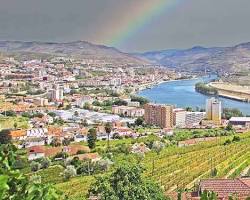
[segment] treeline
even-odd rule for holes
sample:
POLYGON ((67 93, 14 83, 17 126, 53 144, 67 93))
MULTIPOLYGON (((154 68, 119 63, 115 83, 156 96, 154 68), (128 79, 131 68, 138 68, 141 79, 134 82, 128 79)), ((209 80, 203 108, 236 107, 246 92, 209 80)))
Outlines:
POLYGON ((208 95, 218 95, 218 90, 209 86, 208 87, 205 83, 201 82, 199 82, 195 84, 195 90, 200 93, 208 95))

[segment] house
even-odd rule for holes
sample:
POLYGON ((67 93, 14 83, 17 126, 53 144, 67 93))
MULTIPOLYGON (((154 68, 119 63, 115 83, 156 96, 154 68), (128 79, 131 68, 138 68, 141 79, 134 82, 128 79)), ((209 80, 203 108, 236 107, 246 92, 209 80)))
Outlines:
POLYGON ((241 178, 237 179, 211 179, 201 180, 199 184, 199 188, 198 195, 199 195, 206 190, 207 191, 211 191, 215 192, 218 196, 218 199, 222 200, 227 199, 228 199, 228 197, 234 194, 236 194, 237 195, 239 200, 244 199, 244 200, 248 197, 250 197, 250 178, 241 178))
POLYGON ((26 138, 23 142, 23 147, 26 148, 32 147, 35 146, 41 146, 45 145, 45 140, 47 139, 43 138, 33 137, 30 137, 26 138))
POLYGON ((87 135, 78 134, 74 136, 74 141, 76 142, 80 142, 85 141, 86 143, 87 139, 87 135))
POLYGON ((38 159, 44 157, 45 157, 45 152, 43 147, 41 146, 34 146, 30 148, 29 147, 29 152, 28 159, 29 161, 38 159))
MULTIPOLYGON (((232 198, 234 199, 241 200, 245 200, 250 197, 250 178, 238 178, 236 179, 206 179, 202 180, 198 183, 197 190, 192 192, 183 192, 181 198, 181 199, 186 200, 197 200, 201 199, 201 197, 202 193, 206 191, 209 192, 213 192, 217 195, 217 199, 220 200, 229 200, 232 196, 238 198, 232 198)), ((171 192, 167 194, 171 199, 176 200, 178 199, 178 196, 177 192, 171 192)))
POLYGON ((26 138, 26 130, 12 130, 11 129, 10 134, 13 140, 22 140, 26 138))
POLYGON ((55 147, 50 147, 42 146, 38 145, 40 146, 33 146, 28 148, 29 155, 28 156, 28 157, 30 160, 45 157, 52 157, 61 152, 64 152, 70 155, 71 156, 76 155, 78 151, 90 152, 90 150, 88 147, 81 145, 74 145, 55 147))

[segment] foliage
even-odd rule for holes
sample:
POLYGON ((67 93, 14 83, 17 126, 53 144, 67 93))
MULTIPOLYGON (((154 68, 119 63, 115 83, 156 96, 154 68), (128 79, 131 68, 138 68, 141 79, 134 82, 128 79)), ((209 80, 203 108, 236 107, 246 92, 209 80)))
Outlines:
POLYGON ((43 157, 43 159, 42 157, 40 162, 41 168, 43 168, 44 169, 49 167, 51 164, 51 162, 49 158, 45 157, 43 157))
POLYGON ((138 117, 135 121, 135 125, 138 126, 144 125, 143 124, 144 120, 143 117, 138 117))
POLYGON ((236 108, 224 108, 223 110, 222 117, 229 120, 231 117, 243 117, 243 113, 238 109, 236 108))
POLYGON ((0 132, 0 144, 7 144, 11 142, 11 138, 10 131, 11 130, 5 129, 1 131, 0 132))
POLYGON ((159 141, 154 141, 152 145, 152 149, 155 151, 156 151, 157 154, 160 154, 161 150, 165 147, 165 144, 159 141))
POLYGON ((100 196, 101 199, 110 200, 132 200, 130 199, 137 200, 143 199, 154 200, 164 200, 165 197, 162 191, 158 185, 150 181, 143 179, 141 175, 143 171, 141 167, 135 165, 131 166, 128 165, 124 166, 120 166, 110 175, 105 176, 97 177, 96 182, 90 187, 89 193, 92 195, 100 196))
POLYGON ((53 112, 49 112, 48 115, 54 118, 55 116, 56 118, 56 114, 53 112))
POLYGON ((11 110, 7 110, 9 111, 4 111, 6 112, 2 113, 3 114, 10 117, 16 117, 16 115, 15 111, 11 110))
POLYGON ((61 142, 59 138, 55 137, 54 137, 51 142, 50 144, 54 147, 56 147, 61 146, 61 142))
POLYGON ((97 138, 96 133, 97 135, 96 130, 95 128, 90 128, 92 129, 89 129, 87 136, 87 140, 89 148, 93 149, 94 147, 95 149, 95 145, 97 138))
POLYGON ((203 94, 210 95, 216 95, 218 94, 218 90, 210 86, 209 86, 202 82, 199 82, 195 84, 195 89, 198 93, 199 92, 203 94))
POLYGON ((31 171, 36 172, 34 171, 38 171, 41 167, 41 164, 39 162, 33 161, 32 161, 30 165, 31 169, 31 171))
POLYGON ((0 167, 1 165, 0 172, 0 199, 5 200, 10 200, 8 199, 17 200, 46 200, 53 200, 62 199, 62 193, 50 185, 45 185, 38 182, 37 179, 33 179, 33 181, 29 181, 29 179, 17 170, 13 169, 13 165, 15 161, 16 157, 16 148, 11 144, 6 145, 0 145, 0 167))
POLYGON ((136 101, 140 102, 141 107, 142 106, 150 102, 149 101, 149 100, 143 97, 137 96, 131 96, 131 101, 136 101))
POLYGON ((69 138, 64 138, 62 142, 62 145, 65 146, 69 146, 71 141, 69 138))
POLYGON ((126 106, 129 104, 125 101, 120 99, 118 99, 114 101, 113 105, 122 106, 126 106))
POLYGON ((105 130, 108 136, 107 144, 108 146, 108 151, 110 147, 109 144, 110 138, 110 134, 112 130, 112 124, 108 122, 105 124, 105 130))
POLYGON ((70 165, 68 166, 67 166, 63 173, 64 179, 67 180, 68 180, 72 177, 76 176, 77 172, 76 174, 76 170, 74 166, 70 165))
POLYGON ((203 200, 217 200, 218 198, 217 199, 217 194, 213 192, 207 191, 206 190, 202 192, 201 197, 200 199, 203 200))

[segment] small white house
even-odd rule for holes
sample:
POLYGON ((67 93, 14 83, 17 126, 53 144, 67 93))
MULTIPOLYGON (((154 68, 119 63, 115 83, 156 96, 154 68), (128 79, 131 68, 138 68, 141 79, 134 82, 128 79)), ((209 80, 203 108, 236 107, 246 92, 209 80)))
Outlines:
POLYGON ((45 153, 43 148, 40 146, 32 146, 34 147, 30 147, 29 150, 28 160, 34 160, 45 157, 45 153))

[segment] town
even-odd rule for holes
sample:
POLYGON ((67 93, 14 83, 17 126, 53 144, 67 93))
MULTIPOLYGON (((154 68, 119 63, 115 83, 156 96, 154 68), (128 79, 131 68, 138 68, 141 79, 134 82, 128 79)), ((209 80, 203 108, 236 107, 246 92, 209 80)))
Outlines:
MULTIPOLYGON (((29 174, 39 174, 65 190, 75 177, 85 176, 86 185, 82 197, 86 195, 95 174, 104 174, 121 159, 121 155, 134 155, 133 159, 148 166, 146 174, 159 182, 167 195, 174 198, 177 189, 189 189, 200 180, 198 187, 203 191, 212 189, 222 198, 227 197, 236 192, 246 197, 250 194, 249 178, 233 179, 226 179, 230 176, 236 178, 243 172, 242 177, 247 176, 250 162, 246 144, 249 139, 250 117, 244 116, 236 109, 223 108, 222 102, 216 97, 208 96, 203 107, 191 107, 181 108, 174 105, 154 103, 136 93, 141 90, 153 87, 161 83, 168 81, 197 78, 200 74, 185 72, 180 72, 159 66, 148 65, 142 66, 127 65, 118 67, 104 61, 92 60, 77 60, 70 58, 57 56, 45 59, 22 59, 6 56, 0 65, 1 70, 0 91, 1 95, 0 100, 0 139, 3 144, 11 141, 18 149, 19 155, 16 164, 16 168, 29 174), (200 160, 204 165, 199 170, 193 171, 191 161, 200 160), (237 184, 233 181, 238 181, 238 191, 234 188, 231 192, 227 184, 237 184), (227 171, 219 165, 227 162, 230 167, 227 171), (203 178, 214 177, 221 177, 225 179, 203 180, 203 178), (235 156, 237 163, 231 166, 230 162, 235 156), (227 183, 222 190, 219 186, 223 181, 227 183), (173 169, 174 163, 179 167, 180 171, 173 169), (214 148, 214 155, 210 152, 208 148, 214 148), (232 150, 231 155, 224 153, 224 148, 226 152, 232 150), (159 158, 154 159, 154 151, 159 158), (182 153, 185 157, 181 161, 182 153)), ((195 191, 189 192, 184 191, 182 195, 193 196, 199 196, 201 191, 195 191)), ((97 199, 93 192, 88 199, 97 199)), ((76 195, 70 198, 75 199, 76 195)), ((68 190, 67 195, 71 195, 68 190)))

